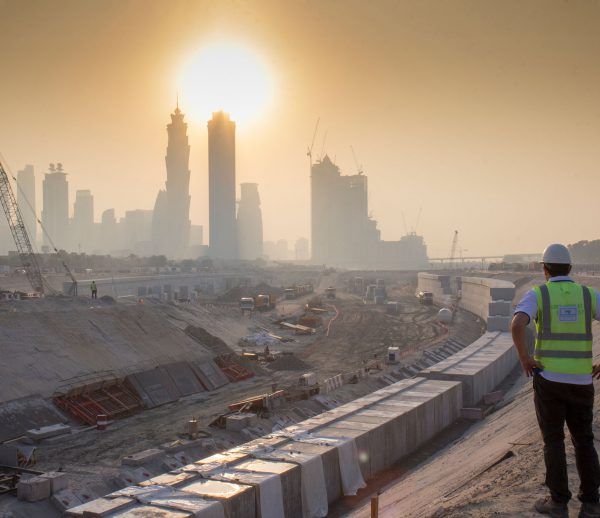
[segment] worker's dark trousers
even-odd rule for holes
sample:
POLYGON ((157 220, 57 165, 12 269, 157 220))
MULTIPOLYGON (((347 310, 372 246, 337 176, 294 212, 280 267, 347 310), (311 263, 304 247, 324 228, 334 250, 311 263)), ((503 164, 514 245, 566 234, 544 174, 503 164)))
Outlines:
POLYGON ((580 480, 579 500, 583 502, 599 502, 600 466, 594 444, 594 437, 592 429, 594 394, 593 384, 585 385, 568 384, 549 381, 537 373, 533 380, 535 408, 544 443, 544 457, 546 468, 546 477, 545 482, 550 491, 553 500, 560 503, 567 503, 572 496, 569 490, 564 439, 564 424, 567 423, 575 450, 576 464, 580 480))

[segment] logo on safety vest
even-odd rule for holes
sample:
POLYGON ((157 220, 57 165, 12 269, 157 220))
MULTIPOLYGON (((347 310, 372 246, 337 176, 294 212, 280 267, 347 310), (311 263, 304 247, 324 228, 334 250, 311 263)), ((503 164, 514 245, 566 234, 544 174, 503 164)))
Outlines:
POLYGON ((558 310, 559 322, 577 322, 578 318, 578 310, 577 306, 559 306, 558 310))

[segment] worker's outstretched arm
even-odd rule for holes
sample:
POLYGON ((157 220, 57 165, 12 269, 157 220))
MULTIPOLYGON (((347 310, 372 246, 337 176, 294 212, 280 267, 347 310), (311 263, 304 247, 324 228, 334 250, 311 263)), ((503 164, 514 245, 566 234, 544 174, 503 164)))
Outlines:
POLYGON ((529 315, 519 312, 514 315, 511 325, 511 330, 513 341, 518 353, 520 363, 524 372, 528 377, 533 375, 534 368, 543 369, 542 365, 533 358, 530 355, 527 349, 526 328, 529 322, 529 315))

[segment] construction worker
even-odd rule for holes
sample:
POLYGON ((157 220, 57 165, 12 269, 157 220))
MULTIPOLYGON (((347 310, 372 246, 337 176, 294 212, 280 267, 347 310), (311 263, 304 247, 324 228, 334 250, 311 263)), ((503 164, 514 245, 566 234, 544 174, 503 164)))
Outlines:
POLYGON ((572 262, 569 250, 562 244, 551 244, 544 250, 542 260, 546 283, 527 292, 515 308, 511 327, 512 335, 525 375, 533 377, 534 401, 537 418, 543 439, 546 473, 545 482, 550 494, 535 503, 535 508, 539 513, 557 517, 568 517, 568 503, 572 495, 569 490, 564 439, 564 423, 568 426, 575 451, 576 465, 580 480, 579 499, 582 503, 579 518, 600 518, 599 490, 600 484, 600 469, 592 428, 594 393, 593 378, 600 379, 600 366, 592 364, 592 317, 600 321, 600 296, 594 289, 575 283, 569 276, 572 262), (526 342, 526 328, 531 320, 535 320, 537 333, 534 356, 529 355, 526 342))
POLYGON ((95 281, 96 280, 92 280, 90 287, 91 293, 91 298, 93 299, 97 299, 97 287, 95 281))

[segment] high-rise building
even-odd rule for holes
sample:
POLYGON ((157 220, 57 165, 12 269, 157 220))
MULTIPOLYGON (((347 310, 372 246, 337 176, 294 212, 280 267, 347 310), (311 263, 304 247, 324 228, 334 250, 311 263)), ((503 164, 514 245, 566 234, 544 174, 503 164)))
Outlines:
POLYGON ((43 182, 43 199, 42 222, 46 231, 44 235, 44 244, 48 246, 53 246, 48 238, 48 234, 58 249, 66 249, 70 246, 69 239, 69 208, 68 185, 66 174, 63 170, 61 162, 56 165, 50 164, 48 173, 46 173, 43 182))
POLYGON ((34 246, 37 244, 37 224, 36 201, 35 176, 33 165, 25 165, 24 169, 17 171, 17 178, 18 185, 17 194, 17 202, 31 241, 34 246))
POLYGON ((361 174, 346 176, 342 175, 339 168, 326 154, 323 159, 312 165, 311 174, 311 196, 312 256, 313 262, 335 264, 354 264, 366 260, 369 225, 367 187, 367 177, 361 174))
POLYGON ((306 261, 310 260, 309 241, 305 237, 301 237, 296 240, 295 246, 295 259, 298 261, 306 261))
POLYGON ((326 156, 311 166, 311 201, 312 261, 316 263, 353 267, 383 268, 400 269, 426 268, 428 264, 426 246, 422 237, 413 233, 403 237, 398 241, 385 241, 381 240, 376 220, 370 219, 368 205, 368 188, 367 177, 361 173, 354 175, 342 175, 339 168, 326 156))
POLYGON ((154 209, 152 228, 152 237, 155 253, 163 254, 172 257, 181 258, 187 256, 190 242, 190 227, 191 223, 189 217, 190 202, 189 185, 190 180, 189 159, 190 149, 187 133, 187 125, 184 121, 184 115, 177 104, 175 111, 171 115, 171 123, 167 125, 168 143, 165 159, 167 173, 166 188, 158 193, 154 209))
POLYGON ((209 185, 209 240, 211 256, 224 259, 237 259, 236 198, 235 165, 235 122, 230 119, 228 114, 221 111, 213 113, 213 117, 208 123, 209 185))
POLYGON ((260 206, 260 200, 257 183, 241 183, 241 196, 238 208, 237 229, 238 227, 238 250, 240 259, 249 260, 254 260, 263 256, 263 233, 262 214, 260 206))
POLYGON ((71 236, 73 241, 72 245, 74 250, 80 252, 90 253, 94 245, 94 199, 90 190, 77 190, 74 205, 71 236))
POLYGON ((121 237, 118 228, 117 220, 115 214, 115 210, 111 208, 103 211, 101 218, 99 244, 100 249, 106 253, 110 253, 114 250, 118 250, 123 247, 121 237))

